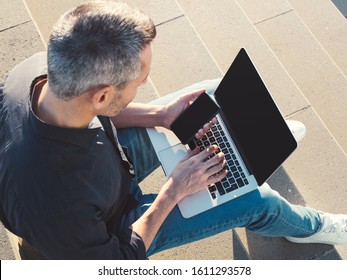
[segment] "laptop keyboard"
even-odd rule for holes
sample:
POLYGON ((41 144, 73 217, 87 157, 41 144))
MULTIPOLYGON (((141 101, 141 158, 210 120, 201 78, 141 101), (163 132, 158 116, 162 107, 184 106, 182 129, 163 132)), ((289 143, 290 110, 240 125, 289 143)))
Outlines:
POLYGON ((214 144, 219 147, 215 154, 219 153, 221 150, 225 155, 226 164, 225 168, 229 170, 227 176, 222 180, 208 187, 209 190, 213 199, 217 198, 216 197, 216 193, 217 191, 220 195, 224 195, 231 192, 243 187, 249 183, 241 166, 234 152, 223 131, 221 126, 217 120, 217 123, 210 128, 210 129, 202 139, 193 139, 195 146, 199 147, 201 151, 214 144))

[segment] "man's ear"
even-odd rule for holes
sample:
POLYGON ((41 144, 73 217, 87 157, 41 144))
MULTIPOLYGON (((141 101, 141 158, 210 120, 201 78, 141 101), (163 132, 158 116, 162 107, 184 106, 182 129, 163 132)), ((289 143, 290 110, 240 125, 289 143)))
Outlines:
POLYGON ((115 90, 114 87, 110 86, 102 86, 90 92, 90 95, 92 103, 94 110, 99 111, 108 106, 111 100, 115 90))

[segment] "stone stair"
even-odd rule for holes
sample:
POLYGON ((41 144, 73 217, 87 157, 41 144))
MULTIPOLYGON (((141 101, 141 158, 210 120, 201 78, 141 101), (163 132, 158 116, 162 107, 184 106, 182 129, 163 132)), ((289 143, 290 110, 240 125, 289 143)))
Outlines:
MULTIPOLYGON (((286 117, 299 120, 307 125, 307 135, 300 143, 298 149, 270 179, 269 183, 291 202, 308 205, 325 211, 347 213, 347 155, 347 56, 345 50, 347 38, 347 21, 330 0, 257 0, 221 0, 217 1, 199 0, 127 0, 129 4, 140 8, 152 17, 157 26, 158 35, 154 43, 154 57, 149 83, 138 93, 137 101, 147 102, 198 81, 221 76, 228 68, 240 48, 245 46, 282 112, 286 117)), ((333 246, 312 244, 304 245, 292 244, 281 238, 265 238, 242 229, 237 229, 204 240, 156 254, 150 259, 347 259, 347 245, 333 246)), ((38 38, 38 33, 45 43, 51 27, 62 12, 80 2, 76 0, 24 0, 27 10, 20 24, 11 23, 12 28, 4 30, 0 20, 0 37, 13 35, 11 56, 17 57, 21 45, 26 47, 27 41, 15 41, 24 28, 31 28, 31 38, 38 38)), ((163 172, 159 169, 142 184, 148 192, 156 191, 164 180, 163 172)), ((42 43, 28 49, 22 56, 29 56, 33 50, 44 48, 42 43)), ((10 5, 18 5, 21 11, 26 11, 20 0, 14 0, 10 5)), ((0 50, 8 49, 8 44, 0 43, 0 50)), ((0 0, 3 8, 9 5, 6 0, 0 0)), ((5 67, 11 68, 14 63, 9 60, 5 67)), ((1 59, 10 59, 2 54, 1 59)))

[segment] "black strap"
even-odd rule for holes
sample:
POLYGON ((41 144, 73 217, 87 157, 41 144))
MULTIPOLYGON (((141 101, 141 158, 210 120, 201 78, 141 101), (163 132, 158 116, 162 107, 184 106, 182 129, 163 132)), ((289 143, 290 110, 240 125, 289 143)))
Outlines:
POLYGON ((117 143, 113 134, 113 132, 110 120, 108 117, 104 116, 98 116, 98 118, 100 121, 108 138, 109 138, 114 146, 114 148, 118 151, 119 151, 117 143))

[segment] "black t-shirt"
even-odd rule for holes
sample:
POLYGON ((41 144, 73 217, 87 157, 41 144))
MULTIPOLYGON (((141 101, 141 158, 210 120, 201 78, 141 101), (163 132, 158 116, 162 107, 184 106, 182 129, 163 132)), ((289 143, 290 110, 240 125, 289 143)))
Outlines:
POLYGON ((98 125, 87 129, 72 129, 53 126, 44 123, 37 118, 31 108, 31 96, 35 83, 45 83, 46 73, 46 53, 39 53, 19 64, 11 71, 0 88, 0 214, 2 222, 10 231, 23 238, 47 259, 146 259, 146 253, 142 239, 129 229, 117 229, 117 223, 128 207, 131 177, 129 164, 123 160, 116 145, 117 141, 106 129, 111 123, 109 119, 104 117, 100 119, 103 126, 98 125))

